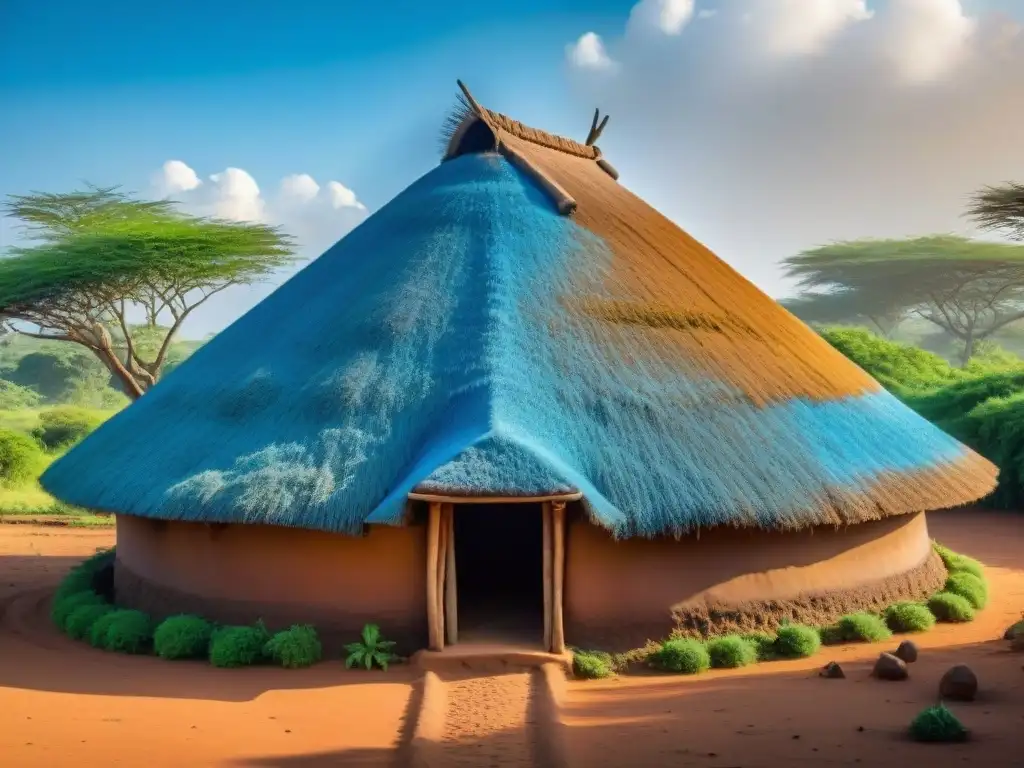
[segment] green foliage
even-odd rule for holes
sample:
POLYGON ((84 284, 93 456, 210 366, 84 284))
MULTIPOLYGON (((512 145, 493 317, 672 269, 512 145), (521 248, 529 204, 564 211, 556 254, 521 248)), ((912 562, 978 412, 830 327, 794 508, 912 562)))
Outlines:
POLYGON ((658 650, 651 654, 648 658, 649 663, 655 668, 660 670, 684 674, 696 674, 708 670, 711 666, 711 660, 708 650, 704 644, 696 640, 688 638, 672 638, 663 642, 658 650))
POLYGON ((92 578, 96 572, 114 559, 115 555, 115 548, 97 550, 97 552, 71 569, 61 582, 54 595, 54 606, 63 598, 79 593, 86 592, 92 593, 92 578))
POLYGON ((964 572, 972 574, 979 578, 984 578, 984 566, 978 561, 965 555, 956 553, 937 542, 933 544, 933 548, 943 562, 947 570, 951 573, 957 573, 964 572))
POLYGON ((153 640, 153 621, 147 614, 137 610, 119 609, 98 618, 93 625, 93 629, 101 621, 105 622, 105 628, 100 646, 106 650, 134 654, 146 653, 150 648, 153 640))
POLYGON ((740 636, 753 646, 757 652, 758 660, 763 661, 769 660, 776 657, 775 646, 776 636, 766 632, 750 632, 740 636))
POLYGON ((598 651, 581 650, 575 649, 573 653, 573 672, 576 677, 582 679, 600 679, 612 676, 615 672, 615 667, 612 656, 606 652, 598 651))
POLYGON ((34 408, 39 405, 41 397, 34 389, 19 385, 5 379, 0 378, 0 410, 14 410, 34 408))
POLYGON ((933 743, 949 743, 966 741, 969 736, 969 732, 957 718, 942 704, 928 707, 917 715, 911 723, 909 730, 911 736, 915 741, 933 743))
POLYGON ((64 624, 64 629, 67 635, 73 639, 80 640, 86 638, 95 622, 100 618, 115 611, 113 607, 105 603, 82 605, 73 610, 68 616, 64 624))
POLYGON ((892 633, 882 618, 872 614, 862 612, 842 616, 836 623, 837 633, 842 642, 879 642, 890 638, 892 633))
POLYGON ((245 666, 261 663, 264 659, 264 649, 271 638, 262 621, 253 626, 230 626, 217 629, 212 634, 209 646, 209 660, 214 667, 228 668, 245 666))
POLYGON ((183 614, 167 618, 157 626, 153 638, 154 651, 161 658, 171 660, 204 658, 208 655, 211 637, 214 630, 213 625, 201 617, 183 614))
POLYGON ((973 621, 975 614, 974 609, 969 601, 962 596, 945 592, 940 592, 930 598, 928 602, 928 608, 939 622, 955 623, 973 621))
POLYGON ((885 611, 885 621, 890 630, 901 633, 922 632, 931 629, 935 623, 935 617, 926 605, 907 601, 894 604, 885 611))
POLYGON ((37 478, 45 462, 45 458, 38 444, 31 438, 23 434, 7 430, 0 430, 0 485, 15 487, 29 482, 37 478))
POLYGON ((956 437, 973 448, 998 466, 1000 471, 999 484, 990 501, 994 507, 1016 509, 1024 504, 1024 391, 1005 397, 993 397, 976 406, 963 416, 939 424, 956 437))
POLYGON ((84 590, 64 595, 55 596, 54 600, 51 606, 50 616, 53 623, 58 629, 65 631, 69 616, 79 607, 90 605, 104 605, 105 601, 89 588, 84 590))
POLYGON ((838 327, 824 330, 820 333, 824 339, 846 357, 863 369, 885 387, 898 396, 931 389, 958 381, 965 374, 953 368, 941 357, 913 346, 883 339, 863 329, 838 327))
POLYGON ((984 580, 970 573, 964 572, 956 572, 950 574, 945 584, 944 591, 962 597, 968 601, 974 609, 979 610, 984 608, 988 601, 988 589, 984 580))
POLYGON ((779 628, 774 646, 775 654, 783 658, 800 658, 812 656, 821 648, 821 639, 818 631, 810 627, 797 624, 788 624, 779 628))
POLYGON ((41 413, 39 418, 40 423, 32 433, 47 450, 56 451, 69 447, 86 436, 103 422, 103 416, 91 410, 70 406, 51 408, 41 413))
POLYGON ((393 652, 396 642, 384 640, 381 635, 379 627, 374 624, 366 624, 363 628, 360 641, 346 645, 345 649, 348 654, 345 664, 348 669, 357 666, 370 670, 375 665, 386 671, 389 664, 397 658, 393 652))
POLYGON ((288 668, 298 668, 310 666, 320 661, 322 657, 322 647, 315 628, 309 625, 294 625, 288 629, 276 633, 265 645, 264 654, 281 666, 288 668))
POLYGON ((758 648, 752 643, 737 635, 727 635, 709 640, 706 645, 712 668, 736 668, 746 666, 757 662, 759 657, 758 648))
POLYGON ((5 359, 3 378, 14 384, 33 390, 45 404, 63 404, 74 403, 84 391, 93 388, 109 388, 110 373, 101 362, 83 346, 59 341, 47 341, 18 336, 9 346, 5 359))

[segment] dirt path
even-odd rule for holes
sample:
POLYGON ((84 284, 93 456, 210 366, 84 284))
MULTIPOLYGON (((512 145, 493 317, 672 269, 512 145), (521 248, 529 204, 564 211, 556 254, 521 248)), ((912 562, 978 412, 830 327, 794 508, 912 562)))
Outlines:
POLYGON ((525 766, 530 764, 532 727, 530 720, 531 672, 478 677, 453 681, 446 684, 447 703, 443 741, 447 766, 473 768, 477 766, 525 766))

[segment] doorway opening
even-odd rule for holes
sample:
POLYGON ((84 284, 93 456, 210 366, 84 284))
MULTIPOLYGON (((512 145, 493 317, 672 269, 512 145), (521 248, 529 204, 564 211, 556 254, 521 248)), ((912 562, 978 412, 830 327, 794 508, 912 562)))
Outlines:
POLYGON ((460 642, 518 642, 541 645, 544 639, 543 512, 541 503, 459 504, 454 506, 454 538, 457 569, 458 615, 460 642))

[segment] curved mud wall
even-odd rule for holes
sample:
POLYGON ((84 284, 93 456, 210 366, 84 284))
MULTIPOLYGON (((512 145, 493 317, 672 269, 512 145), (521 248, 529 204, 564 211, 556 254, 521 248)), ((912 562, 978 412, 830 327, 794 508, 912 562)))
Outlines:
POLYGON ((674 628, 687 635, 774 628, 784 619, 824 625, 846 612, 884 606, 897 600, 925 598, 941 587, 946 573, 932 550, 924 512, 838 528, 829 527, 790 532, 722 528, 679 539, 635 539, 616 542, 605 530, 575 518, 568 529, 564 606, 567 641, 610 650, 627 650, 667 636, 674 628))
POLYGON ((355 640, 365 622, 378 623, 387 638, 398 640, 404 649, 421 647, 426 640, 425 557, 425 530, 422 526, 370 528, 367 536, 354 537, 290 528, 260 525, 209 525, 119 515, 117 519, 117 565, 114 576, 117 603, 143 610, 160 617, 182 612, 196 613, 217 621, 249 623, 261 617, 271 628, 297 623, 314 623, 329 647, 355 640))

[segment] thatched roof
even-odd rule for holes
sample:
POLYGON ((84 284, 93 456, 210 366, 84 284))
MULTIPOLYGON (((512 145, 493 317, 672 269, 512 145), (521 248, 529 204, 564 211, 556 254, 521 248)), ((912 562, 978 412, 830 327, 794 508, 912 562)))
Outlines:
POLYGON ((163 519, 265 523, 356 533, 366 522, 401 524, 409 492, 509 496, 581 491, 592 518, 621 536, 679 533, 716 525, 780 528, 847 523, 971 502, 994 487, 995 467, 904 407, 858 368, 699 243, 618 183, 595 146, 534 131, 469 100, 451 130, 444 161, 187 360, 135 404, 113 418, 49 469, 42 484, 61 499, 84 506, 163 519))

